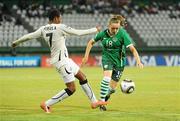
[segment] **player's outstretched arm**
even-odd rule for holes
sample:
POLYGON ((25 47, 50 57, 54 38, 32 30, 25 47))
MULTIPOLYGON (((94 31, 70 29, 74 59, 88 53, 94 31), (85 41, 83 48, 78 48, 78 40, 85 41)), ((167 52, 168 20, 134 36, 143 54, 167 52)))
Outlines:
POLYGON ((90 51, 93 46, 94 42, 95 43, 93 39, 91 39, 88 43, 86 49, 85 54, 82 60, 82 66, 86 64, 88 60, 90 51))
POLYGON ((101 29, 101 27, 99 26, 97 26, 94 28, 81 30, 72 28, 64 25, 65 26, 61 26, 63 30, 67 33, 71 35, 78 35, 79 36, 91 34, 99 32, 101 29))
POLYGON ((17 40, 13 41, 11 46, 14 47, 18 46, 19 44, 29 40, 41 37, 41 31, 39 28, 37 31, 27 34, 21 37, 17 40))
POLYGON ((136 64, 138 66, 136 67, 143 68, 144 65, 142 64, 138 53, 136 49, 132 44, 130 47, 129 45, 129 48, 136 60, 136 64))
POLYGON ((16 40, 12 42, 12 47, 16 47, 17 46, 21 43, 26 41, 30 38, 27 37, 27 35, 25 35, 23 36, 17 40, 16 40))

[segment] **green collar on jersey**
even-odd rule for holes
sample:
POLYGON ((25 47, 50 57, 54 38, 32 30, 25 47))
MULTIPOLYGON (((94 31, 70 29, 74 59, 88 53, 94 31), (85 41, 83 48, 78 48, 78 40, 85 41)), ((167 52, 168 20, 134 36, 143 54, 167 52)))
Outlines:
POLYGON ((116 33, 115 35, 111 35, 108 28, 106 31, 106 33, 107 33, 109 37, 113 37, 118 33, 121 28, 121 26, 116 33))

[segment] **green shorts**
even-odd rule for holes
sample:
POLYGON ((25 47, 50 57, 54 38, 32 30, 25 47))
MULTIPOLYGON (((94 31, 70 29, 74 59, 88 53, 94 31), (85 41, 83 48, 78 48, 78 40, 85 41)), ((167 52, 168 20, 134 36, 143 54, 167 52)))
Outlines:
POLYGON ((112 74, 111 78, 115 81, 118 82, 120 79, 122 75, 124 69, 124 65, 123 67, 118 67, 118 66, 113 64, 109 61, 102 61, 103 70, 105 71, 106 70, 112 70, 113 71, 112 74))

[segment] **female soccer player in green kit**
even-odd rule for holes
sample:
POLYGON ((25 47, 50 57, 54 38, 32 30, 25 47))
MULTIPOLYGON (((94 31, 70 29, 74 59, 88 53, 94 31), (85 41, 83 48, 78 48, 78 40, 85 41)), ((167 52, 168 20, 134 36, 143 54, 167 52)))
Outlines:
MULTIPOLYGON (((92 47, 97 41, 101 41, 102 47, 102 58, 103 76, 104 76, 102 81, 101 82, 100 93, 100 97, 102 101, 107 101, 110 97, 111 94, 114 93, 123 71, 126 63, 126 48, 129 48, 136 60, 136 63, 139 68, 143 68, 143 64, 141 63, 139 55, 132 43, 132 40, 129 35, 123 27, 123 26, 125 22, 125 18, 120 15, 116 15, 111 18, 110 19, 108 25, 108 29, 105 30, 100 32, 96 35, 94 39, 92 39, 88 42, 84 58, 82 60, 82 65, 83 65, 87 62, 89 55, 90 51, 92 47)), ((100 110, 105 111, 106 111, 106 107, 101 105, 100 110)))

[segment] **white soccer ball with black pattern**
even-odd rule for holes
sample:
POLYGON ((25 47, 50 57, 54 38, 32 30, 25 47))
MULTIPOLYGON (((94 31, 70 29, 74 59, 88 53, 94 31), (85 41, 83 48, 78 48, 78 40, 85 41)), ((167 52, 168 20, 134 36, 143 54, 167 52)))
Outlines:
POLYGON ((135 84, 132 80, 128 79, 126 79, 122 81, 120 85, 121 91, 124 93, 128 94, 132 93, 135 89, 135 84))

